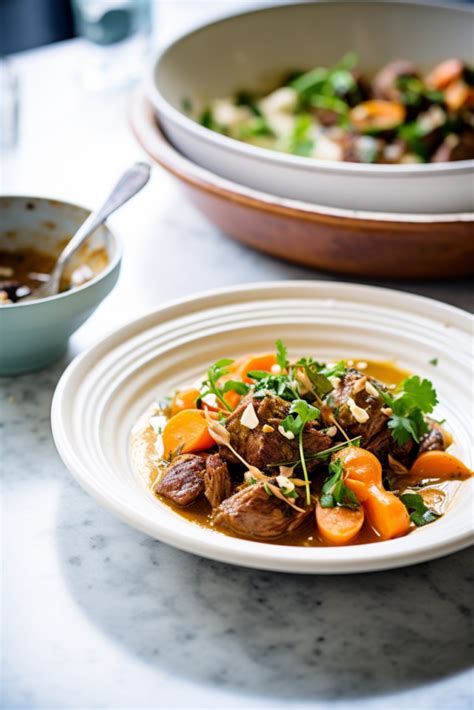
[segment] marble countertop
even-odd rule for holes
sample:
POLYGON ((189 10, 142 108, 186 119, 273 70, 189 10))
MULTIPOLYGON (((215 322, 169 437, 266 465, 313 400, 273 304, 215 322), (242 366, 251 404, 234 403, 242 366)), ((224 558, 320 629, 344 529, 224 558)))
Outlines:
MULTIPOLYGON (((292 278, 334 278, 262 256, 226 238, 186 204, 176 184, 162 171, 155 169, 151 184, 110 222, 124 240, 123 271, 115 291, 73 338, 67 358, 42 372, 0 380, 0 458, 2 465, 2 707, 7 708, 408 708, 472 708, 472 555, 467 550, 440 560, 398 571, 342 577, 294 576, 235 568, 189 555, 143 536, 102 510, 73 480, 55 452, 50 429, 49 410, 54 387, 69 359, 113 327, 169 299, 212 287, 252 281, 292 278)), ((2 192, 50 195, 93 206, 128 164, 141 155, 127 129, 127 92, 98 96, 79 91, 73 74, 84 48, 80 41, 19 55, 13 62, 21 80, 22 102, 20 144, 3 154, 2 192)), ((472 309, 472 296, 466 281, 438 283, 405 283, 398 287, 472 309)))

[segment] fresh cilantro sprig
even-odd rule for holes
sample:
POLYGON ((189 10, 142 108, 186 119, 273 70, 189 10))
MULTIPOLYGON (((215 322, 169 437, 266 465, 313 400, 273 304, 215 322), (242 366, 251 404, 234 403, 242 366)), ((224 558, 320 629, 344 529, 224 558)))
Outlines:
POLYGON ((408 493, 400 496, 400 499, 409 511, 414 511, 410 513, 410 520, 418 527, 431 523, 438 519, 440 515, 431 509, 427 507, 421 495, 412 493, 408 493))
POLYGON ((276 351, 276 357, 277 363, 282 370, 287 370, 289 366, 288 356, 287 349, 283 343, 279 338, 275 343, 276 351))
POLYGON ((309 422, 319 418, 320 414, 320 410, 301 399, 295 399, 290 406, 290 414, 281 422, 281 426, 285 432, 291 432, 295 438, 298 437, 298 446, 301 465, 305 482, 306 496, 306 502, 308 506, 311 503, 310 484, 306 463, 303 442, 303 434, 305 425, 309 422))
POLYGON ((306 358, 300 358, 294 365, 295 368, 302 368, 311 384, 315 395, 322 398, 334 389, 329 378, 335 376, 342 377, 346 371, 345 363, 342 361, 329 368, 324 364, 318 362, 311 357, 306 358))
POLYGON ((354 509, 359 508, 359 501, 355 495, 345 484, 343 478, 343 463, 342 459, 336 459, 330 463, 328 468, 329 476, 326 480, 322 488, 322 494, 319 501, 322 508, 330 508, 338 506, 354 509))
POLYGON ((227 380, 222 387, 218 384, 220 379, 224 376, 228 374, 230 365, 235 361, 227 358, 223 358, 211 365, 207 372, 207 380, 203 382, 200 397, 201 401, 206 395, 213 394, 225 409, 232 412, 232 406, 225 400, 224 395, 230 391, 234 391, 242 395, 246 394, 249 390, 248 384, 235 380, 227 380))
POLYGON ((287 401, 292 401, 299 397, 296 384, 288 374, 282 374, 276 375, 263 371, 249 371, 247 376, 254 380, 253 391, 255 397, 263 397, 267 394, 275 394, 287 401))
POLYGON ((386 405, 391 408, 392 412, 387 425, 391 430, 392 436, 398 445, 403 445, 411 438, 418 443, 423 435, 428 432, 428 426, 423 415, 431 413, 438 402, 437 394, 431 382, 427 379, 422 379, 418 376, 412 376, 405 379, 394 394, 382 391, 380 393, 386 405))
POLYGON ((294 365, 295 368, 302 368, 312 386, 314 394, 322 398, 332 390, 333 388, 329 380, 325 375, 321 373, 322 365, 310 357, 307 358, 300 358, 294 365))

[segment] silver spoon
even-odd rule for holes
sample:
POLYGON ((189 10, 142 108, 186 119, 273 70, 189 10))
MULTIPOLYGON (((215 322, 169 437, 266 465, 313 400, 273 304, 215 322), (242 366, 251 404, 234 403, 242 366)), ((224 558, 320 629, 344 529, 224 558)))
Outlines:
POLYGON ((126 171, 101 207, 93 211, 82 224, 60 254, 57 260, 48 280, 26 297, 22 298, 20 302, 30 301, 55 295, 59 292, 61 277, 66 263, 76 252, 87 238, 114 212, 144 187, 150 178, 150 166, 146 163, 138 162, 126 171))

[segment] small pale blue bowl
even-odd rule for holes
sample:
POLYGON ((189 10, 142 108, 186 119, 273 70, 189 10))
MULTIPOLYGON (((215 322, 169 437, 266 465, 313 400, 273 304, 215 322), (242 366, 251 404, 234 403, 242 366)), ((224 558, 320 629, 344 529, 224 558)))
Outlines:
MULTIPOLYGON (((81 326, 113 288, 119 276, 121 257, 121 249, 117 239, 105 225, 93 234, 72 261, 71 268, 87 262, 87 255, 100 249, 107 253, 107 264, 94 278, 82 285, 54 296, 36 301, 0 305, 0 375, 15 375, 41 369, 61 357, 66 351, 69 338, 76 329, 81 326)), ((42 198, 13 196, 0 196, 0 250, 14 251, 29 248, 56 256, 90 212, 74 204, 42 198)))

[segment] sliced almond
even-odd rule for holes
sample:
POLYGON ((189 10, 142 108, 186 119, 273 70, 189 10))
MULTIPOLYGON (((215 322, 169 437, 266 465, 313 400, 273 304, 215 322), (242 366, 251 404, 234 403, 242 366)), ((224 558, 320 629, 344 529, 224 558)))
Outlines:
POLYGON ((379 398, 379 393, 378 391, 371 382, 367 381, 365 385, 365 391, 371 396, 375 398, 379 398))
POLYGON ((348 398, 347 402, 351 413, 354 418, 357 422, 362 424, 368 421, 369 415, 367 411, 362 408, 358 406, 352 398, 348 398))
POLYGON ((294 490, 295 486, 293 482, 287 477, 283 475, 278 475, 276 478, 279 487, 285 491, 294 490))
POLYGON ((252 430, 256 428, 259 424, 259 420, 257 416, 252 402, 250 402, 245 409, 240 419, 240 423, 247 428, 252 430))
POLYGON ((352 391, 355 395, 356 394, 364 389, 366 385, 367 381, 367 377, 364 376, 354 382, 352 386, 352 391))

